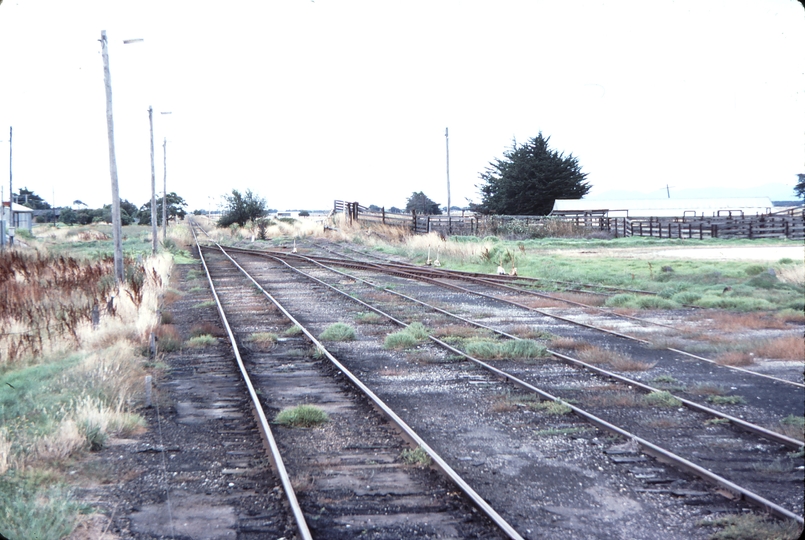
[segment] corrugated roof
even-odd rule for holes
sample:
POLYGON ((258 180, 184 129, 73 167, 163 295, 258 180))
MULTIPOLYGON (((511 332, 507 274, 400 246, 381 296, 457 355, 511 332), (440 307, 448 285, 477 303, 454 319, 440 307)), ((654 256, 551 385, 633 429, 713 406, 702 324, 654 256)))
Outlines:
POLYGON ((607 211, 609 216, 652 217, 713 216, 719 212, 732 211, 750 215, 770 213, 774 206, 770 198, 766 197, 743 197, 745 198, 668 199, 639 199, 607 200, 561 199, 555 201, 552 213, 575 212, 607 211))

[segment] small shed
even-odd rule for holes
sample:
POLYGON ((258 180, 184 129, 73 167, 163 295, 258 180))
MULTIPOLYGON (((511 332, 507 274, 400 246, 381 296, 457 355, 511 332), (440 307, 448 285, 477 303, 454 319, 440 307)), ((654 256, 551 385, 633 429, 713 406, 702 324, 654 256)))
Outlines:
POLYGON ((17 203, 12 204, 13 214, 9 215, 9 202, 3 202, 3 219, 6 223, 6 227, 12 227, 24 229, 30 232, 32 231, 33 219, 33 210, 17 203))
POLYGON ((561 199, 555 201, 551 215, 571 215, 588 214, 618 217, 697 217, 759 215, 771 213, 774 205, 769 197, 744 197, 740 198, 670 199, 632 199, 610 200, 561 199))

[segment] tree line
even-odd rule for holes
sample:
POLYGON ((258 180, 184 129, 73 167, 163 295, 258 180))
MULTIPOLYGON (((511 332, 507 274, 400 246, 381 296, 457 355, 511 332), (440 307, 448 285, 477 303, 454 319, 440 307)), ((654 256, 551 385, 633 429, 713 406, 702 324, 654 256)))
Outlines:
MULTIPOLYGON (((74 200, 72 206, 66 207, 53 207, 33 191, 23 187, 14 195, 15 203, 25 206, 33 210, 41 211, 36 218, 38 222, 52 222, 56 221, 70 225, 74 224, 83 225, 94 223, 111 223, 111 203, 100 208, 92 209, 79 200, 74 200), (54 220, 57 215, 58 219, 54 220)), ((130 225, 134 224, 151 225, 151 200, 139 207, 128 200, 120 199, 122 225, 130 225)), ((166 194, 167 221, 182 219, 187 215, 185 200, 174 192, 166 194)), ((161 196, 157 200, 157 223, 161 226, 163 200, 161 196)))

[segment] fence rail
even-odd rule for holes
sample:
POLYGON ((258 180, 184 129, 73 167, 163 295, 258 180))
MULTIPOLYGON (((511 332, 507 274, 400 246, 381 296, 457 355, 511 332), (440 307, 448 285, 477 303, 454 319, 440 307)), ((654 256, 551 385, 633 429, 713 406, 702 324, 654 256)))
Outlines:
POLYGON ((717 238, 744 238, 753 239, 772 238, 805 239, 805 215, 802 207, 755 216, 735 215, 704 217, 609 217, 606 210, 581 212, 547 216, 487 216, 471 214, 457 216, 386 213, 384 209, 379 212, 372 212, 355 202, 334 201, 334 213, 343 214, 350 220, 404 227, 418 234, 434 232, 444 235, 455 235, 520 234, 527 235, 544 233, 560 226, 571 227, 583 233, 598 231, 617 237, 637 236, 696 239, 717 238))

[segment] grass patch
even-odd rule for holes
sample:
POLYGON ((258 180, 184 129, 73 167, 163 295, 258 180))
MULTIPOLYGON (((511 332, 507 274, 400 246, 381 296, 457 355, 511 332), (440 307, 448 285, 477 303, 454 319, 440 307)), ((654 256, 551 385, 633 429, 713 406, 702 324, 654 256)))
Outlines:
POLYGON ((202 334, 204 335, 195 336, 189 339, 186 343, 187 346, 191 348, 202 348, 207 347, 213 345, 217 343, 217 338, 211 335, 207 334, 202 334))
POLYGON ((157 347, 160 352, 171 352, 179 350, 183 344, 177 328, 172 325, 162 325, 156 329, 155 333, 157 338, 157 347))
POLYGON ((413 347, 427 339, 429 330, 420 323, 414 322, 404 329, 386 336, 384 343, 384 349, 399 350, 413 347))
POLYGON ((224 335, 223 330, 217 325, 211 322, 204 322, 192 326, 189 333, 190 337, 194 337, 204 335, 210 335, 219 337, 224 335))
POLYGON ((403 450, 400 456, 403 461, 409 465, 430 466, 432 462, 431 457, 420 447, 413 449, 407 448, 403 450))
POLYGON ((532 340, 509 340, 501 342, 484 338, 476 338, 459 341, 459 347, 463 349, 465 353, 475 358, 484 360, 497 359, 530 359, 547 356, 547 349, 532 340))
POLYGON ((355 331, 352 327, 344 323, 339 322, 330 325, 320 334, 319 339, 326 341, 350 341, 354 340, 356 336, 355 331))
POLYGON ((725 418, 713 418, 705 421, 705 425, 718 425, 729 424, 730 422, 731 421, 725 418))
POLYGON ((23 476, 11 475, 0 478, 0 524, 2 524, 2 534, 12 539, 54 539, 66 537, 71 533, 77 521, 79 514, 84 508, 75 499, 67 487, 57 483, 50 483, 48 478, 33 474, 23 476))
POLYGON ((754 359, 753 355, 745 351, 724 351, 726 352, 719 353, 714 360, 718 364, 726 366, 748 366, 754 364, 754 359))
POLYGON ((216 307, 216 305, 215 301, 209 300, 211 301, 206 301, 196 304, 191 307, 194 309, 203 309, 207 308, 216 307))
POLYGON ((660 375, 652 379, 652 382, 656 383, 669 384, 679 384, 680 382, 672 376, 668 375, 660 375))
POLYGON ((699 527, 713 527, 718 529, 710 538, 714 540, 795 540, 799 538, 801 533, 800 526, 795 522, 788 520, 776 520, 754 514, 731 514, 728 515, 698 522, 699 527))
POLYGON ((664 408, 674 408, 679 407, 683 404, 670 393, 666 391, 659 391, 653 392, 643 396, 643 400, 646 405, 664 408))
POLYGON ((278 340, 278 336, 276 333, 262 332, 256 332, 258 333, 253 333, 248 337, 248 341, 256 344, 265 345, 271 345, 275 344, 278 340))
POLYGON ((297 325, 294 325, 283 332, 284 335, 290 337, 298 336, 302 334, 303 332, 302 328, 297 325))
POLYGON ((571 407, 566 404, 559 401, 553 401, 548 400, 529 404, 529 407, 534 410, 541 411, 549 415, 565 415, 571 413, 572 411, 571 407))
POLYGON ((379 314, 372 312, 368 312, 364 313, 361 313, 355 316, 355 321, 360 323, 367 324, 381 324, 385 321, 379 314))
POLYGON ((283 410, 277 414, 274 420, 276 423, 290 427, 315 427, 323 424, 329 421, 329 416, 321 409, 313 405, 309 405, 305 404, 283 410))
POLYGON ((767 341, 754 350, 756 356, 761 356, 768 358, 787 360, 801 360, 805 359, 805 340, 800 336, 785 336, 767 341))
POLYGON ((780 427, 778 430, 787 436, 801 440, 805 440, 805 417, 801 416, 790 415, 780 420, 780 427))
POLYGON ((561 436, 570 435, 586 431, 586 428, 580 427, 570 427, 566 428, 552 428, 537 430, 534 432, 536 436, 541 437, 546 437, 561 436))
POLYGON ((732 405, 745 404, 746 400, 741 396, 737 395, 725 396, 714 395, 708 397, 707 400, 709 402, 718 405, 732 405))

